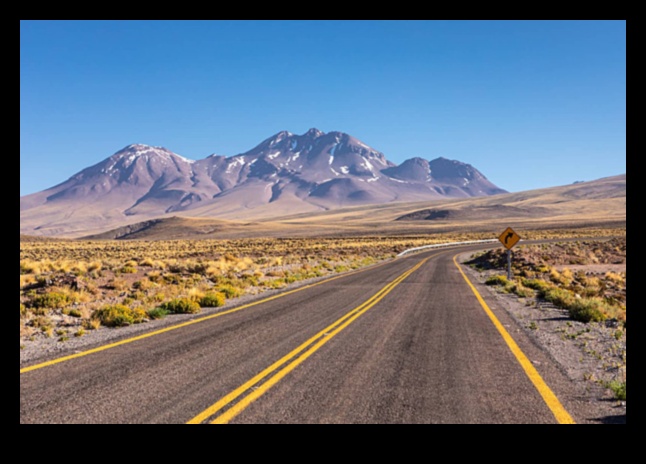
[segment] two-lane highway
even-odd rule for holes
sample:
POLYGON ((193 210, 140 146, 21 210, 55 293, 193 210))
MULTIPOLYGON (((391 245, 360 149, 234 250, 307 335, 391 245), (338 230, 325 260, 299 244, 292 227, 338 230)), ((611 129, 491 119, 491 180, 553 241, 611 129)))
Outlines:
POLYGON ((548 384, 565 382, 557 377, 544 380, 514 343, 496 318, 478 297, 453 259, 457 252, 480 248, 475 246, 423 252, 328 280, 221 315, 67 359, 22 368, 20 376, 20 423, 566 423, 574 420, 548 384))

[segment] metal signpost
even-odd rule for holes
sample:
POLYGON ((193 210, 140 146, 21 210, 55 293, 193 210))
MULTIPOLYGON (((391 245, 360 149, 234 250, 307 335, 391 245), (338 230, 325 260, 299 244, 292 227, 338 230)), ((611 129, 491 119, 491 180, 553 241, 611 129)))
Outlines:
POLYGON ((507 227, 503 233, 499 236, 499 240, 507 250, 507 279, 511 281, 511 248, 519 242, 520 237, 511 227, 507 227))

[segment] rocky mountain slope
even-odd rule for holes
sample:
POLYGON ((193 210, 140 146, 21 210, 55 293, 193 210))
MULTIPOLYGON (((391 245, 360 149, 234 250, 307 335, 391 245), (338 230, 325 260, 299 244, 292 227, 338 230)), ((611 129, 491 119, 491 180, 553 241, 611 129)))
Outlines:
POLYGON ((487 180, 485 176, 472 166, 458 161, 439 158, 430 161, 420 158, 409 159, 398 166, 386 159, 385 155, 342 131, 325 133, 313 128, 300 136, 282 130, 247 152, 229 157, 214 155, 196 161, 185 158, 164 148, 138 144, 128 146, 102 161, 79 172, 63 183, 38 193, 21 197, 21 232, 39 235, 62 235, 110 228, 175 212, 189 212, 193 216, 243 220, 253 209, 255 215, 269 217, 294 213, 333 209, 346 206, 448 198, 462 198, 491 195, 506 192, 487 180))

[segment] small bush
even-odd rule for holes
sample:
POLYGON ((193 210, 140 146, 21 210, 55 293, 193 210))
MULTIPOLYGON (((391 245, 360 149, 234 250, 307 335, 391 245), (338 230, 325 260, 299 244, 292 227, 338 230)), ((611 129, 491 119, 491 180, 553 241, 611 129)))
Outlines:
POLYGON ((215 293, 211 292, 204 295, 199 301, 199 305, 202 307, 219 307, 225 305, 225 296, 221 293, 215 293))
POLYGON ((36 277, 32 274, 21 274, 19 279, 20 281, 20 287, 21 289, 29 285, 33 284, 37 281, 36 277))
MULTIPOLYGON (((179 285, 182 281, 182 277, 178 275, 174 274, 166 274, 162 276, 163 282, 173 285, 179 285)), ((152 280, 150 276, 148 277, 152 280)))
POLYGON ((101 270, 102 268, 102 262, 100 261, 94 261, 90 263, 89 263, 87 267, 87 270, 91 272, 97 272, 101 270))
POLYGON ((157 307, 147 311, 148 317, 151 319, 161 319, 165 317, 172 312, 168 311, 170 310, 161 307, 157 307))
POLYGON ((202 309, 199 304, 187 298, 177 298, 179 299, 174 299, 162 304, 161 308, 165 309, 173 313, 181 314, 188 313, 192 314, 197 313, 202 309))
POLYGON ((31 301, 30 305, 35 308, 47 308, 45 309, 63 308, 71 304, 71 298, 66 294, 58 292, 50 292, 44 294, 36 295, 31 301))
POLYGON ((78 309, 71 309, 67 310, 63 310, 63 314, 78 318, 82 317, 82 314, 80 310, 78 309))
POLYGON ((572 307, 576 299, 573 293, 567 290, 560 288, 553 288, 546 291, 543 296, 546 300, 551 302, 555 305, 562 308, 568 308, 572 307))
POLYGON ((30 260, 20 260, 20 274, 38 274, 42 272, 41 264, 30 260))
POLYGON ((93 314, 93 318, 99 320, 104 325, 110 327, 116 327, 125 326, 137 323, 143 322, 147 315, 143 310, 138 308, 133 309, 121 304, 116 304, 114 305, 107 305, 98 310, 93 314))
POLYGON ((554 287, 554 285, 550 283, 540 279, 522 279, 522 284, 526 287, 536 290, 541 296, 545 294, 545 292, 554 287))
POLYGON ((104 286, 108 289, 119 290, 123 290, 127 288, 128 286, 127 282, 123 279, 119 278, 114 278, 104 286))
POLYGON ((514 293, 520 297, 525 298, 531 297, 535 295, 533 290, 522 285, 522 283, 517 283, 514 289, 514 293))
POLYGON ((133 283, 132 288, 137 289, 135 290, 145 291, 150 289, 156 286, 149 278, 144 278, 144 279, 137 281, 133 283))
POLYGON ((130 273, 136 273, 137 271, 137 269, 135 267, 131 266, 124 266, 119 269, 120 274, 121 273, 127 274, 130 273))
POLYGON ((241 295, 241 291, 237 288, 233 286, 228 284, 225 284, 218 287, 218 291, 222 293, 227 299, 235 298, 241 295))
POLYGON ((493 275, 486 279, 485 284, 488 285, 506 285, 510 282, 509 281, 504 275, 493 275))
POLYGON ((162 281, 163 280, 161 272, 159 271, 153 270, 155 271, 149 271, 146 275, 151 282, 153 282, 157 283, 162 281))
POLYGON ((562 280, 561 275, 557 269, 552 268, 549 273, 549 278, 552 282, 557 283, 562 283, 561 280, 562 280))
POLYGON ((606 386, 613 392, 615 399, 622 401, 626 401, 626 381, 620 382, 615 380, 608 382, 606 386))
POLYGON ((582 298, 580 299, 574 299, 571 305, 567 308, 570 315, 573 319, 583 322, 596 322, 603 321, 607 318, 605 304, 600 299, 594 298, 582 298))
POLYGON ((30 325, 36 328, 40 328, 41 330, 45 331, 45 329, 52 329, 53 322, 46 316, 45 316, 39 315, 41 316, 37 316, 31 320, 30 325))
POLYGON ((96 330, 101 326, 101 322, 98 318, 94 318, 92 319, 84 319, 82 322, 82 327, 88 330, 96 330))
POLYGON ((618 284, 623 284, 625 281, 625 277, 619 273, 617 273, 609 271, 605 275, 606 279, 610 280, 618 284))

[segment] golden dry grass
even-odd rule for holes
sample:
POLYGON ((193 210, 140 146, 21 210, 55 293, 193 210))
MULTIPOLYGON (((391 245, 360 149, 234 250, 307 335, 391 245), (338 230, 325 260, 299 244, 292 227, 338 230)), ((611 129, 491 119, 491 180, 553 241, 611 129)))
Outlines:
MULTIPOLYGON (((427 235, 334 237, 322 238, 277 238, 131 241, 96 240, 30 241, 20 244, 21 321, 21 343, 29 343, 29 338, 50 336, 59 326, 68 327, 72 332, 79 329, 92 330, 100 327, 93 314, 104 306, 118 304, 144 312, 153 311, 168 301, 185 298, 198 303, 206 295, 214 292, 228 299, 246 294, 253 295, 272 289, 284 288, 291 283, 360 268, 395 256, 405 249, 431 244, 496 238, 498 231, 494 234, 485 232, 458 232, 427 235), (47 301, 48 307, 35 307, 33 301, 47 301), (50 299, 45 296, 50 293, 56 293, 50 299)), ((581 236, 625 235, 625 228, 589 228, 574 230, 516 230, 524 239, 581 236)), ((556 271, 559 278, 569 277, 566 271, 556 271)))

